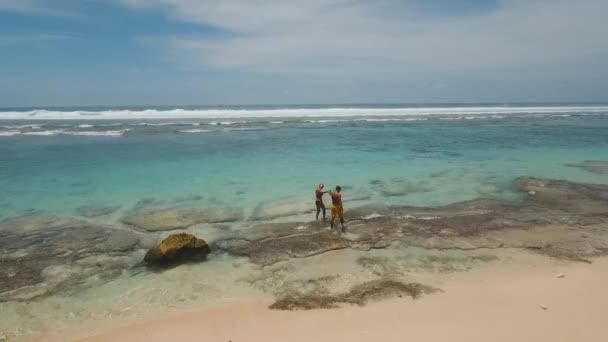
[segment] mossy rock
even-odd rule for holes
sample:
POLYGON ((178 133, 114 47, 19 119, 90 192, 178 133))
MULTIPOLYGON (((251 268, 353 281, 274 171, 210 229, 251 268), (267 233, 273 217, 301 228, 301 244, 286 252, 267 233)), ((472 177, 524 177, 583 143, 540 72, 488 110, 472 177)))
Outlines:
POLYGON ((341 304, 353 304, 361 306, 365 305, 368 301, 379 300, 386 298, 408 296, 416 299, 425 294, 430 294, 441 290, 429 286, 417 283, 404 283, 399 281, 388 279, 377 279, 353 286, 347 293, 330 294, 321 292, 317 290, 306 293, 298 293, 288 294, 274 302, 269 308, 275 310, 302 310, 325 309, 337 308, 341 304))
POLYGON ((145 255, 144 260, 147 264, 151 265, 162 266, 190 261, 204 260, 210 251, 208 244, 203 240, 198 238, 193 235, 185 233, 171 234, 159 244, 151 248, 145 255))

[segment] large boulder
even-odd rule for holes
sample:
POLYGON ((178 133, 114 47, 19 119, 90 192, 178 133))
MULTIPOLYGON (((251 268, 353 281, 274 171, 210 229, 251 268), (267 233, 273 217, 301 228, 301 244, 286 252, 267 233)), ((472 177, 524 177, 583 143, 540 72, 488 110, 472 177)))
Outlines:
POLYGON ((161 265, 173 264, 186 261, 201 260, 205 258, 210 251, 208 244, 203 240, 196 237, 190 234, 184 233, 180 233, 178 234, 172 234, 156 246, 152 247, 146 254, 144 258, 145 262, 151 265, 161 265))

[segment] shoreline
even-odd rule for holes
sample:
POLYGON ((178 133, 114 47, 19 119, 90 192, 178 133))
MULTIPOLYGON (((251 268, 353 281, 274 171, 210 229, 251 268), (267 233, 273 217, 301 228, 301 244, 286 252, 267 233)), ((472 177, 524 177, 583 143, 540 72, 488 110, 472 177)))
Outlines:
POLYGON ((278 311, 268 309, 271 300, 242 300, 213 305, 205 308, 177 310, 143 319, 117 327, 105 327, 93 332, 48 336, 41 341, 77 341, 86 342, 109 341, 164 341, 168 339, 224 341, 342 341, 368 341, 373 338, 388 341, 440 341, 448 339, 452 341, 599 341, 603 339, 600 333, 604 327, 603 313, 608 302, 604 289, 608 286, 608 257, 595 258, 592 264, 559 261, 545 257, 540 257, 528 265, 510 263, 505 267, 502 262, 498 270, 491 264, 468 271, 449 274, 441 288, 443 292, 427 295, 419 299, 395 298, 370 303, 362 307, 345 305, 340 308, 303 311, 278 311), (562 272, 565 277, 557 278, 562 272))

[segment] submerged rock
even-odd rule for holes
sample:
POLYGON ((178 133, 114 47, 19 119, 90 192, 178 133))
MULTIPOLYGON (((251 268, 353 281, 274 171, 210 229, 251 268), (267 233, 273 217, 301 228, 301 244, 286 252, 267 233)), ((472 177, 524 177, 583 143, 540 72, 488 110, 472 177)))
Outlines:
POLYGON ((430 249, 455 249, 470 250, 484 248, 526 248, 549 256, 585 262, 590 256, 608 254, 608 186, 521 177, 514 182, 524 194, 534 190, 535 196, 528 195, 524 202, 514 202, 480 199, 434 208, 408 207, 391 207, 377 208, 373 206, 357 208, 353 211, 346 208, 345 217, 355 218, 347 223, 347 234, 325 231, 323 223, 306 223, 307 229, 297 229, 304 223, 289 223, 262 225, 251 231, 243 230, 235 237, 215 242, 218 248, 234 255, 248 256, 251 262, 262 265, 268 265, 291 258, 301 258, 343 248, 362 250, 386 247, 395 242, 430 249), (383 215, 365 216, 366 214, 379 213, 383 215), (360 220, 363 215, 368 219, 360 220))
POLYGON ((123 223, 135 226, 148 231, 156 231, 173 230, 182 228, 186 228, 193 225, 204 222, 202 212, 195 209, 159 209, 155 210, 137 211, 126 216, 122 220, 123 223))
POLYGON ((571 212, 586 214, 595 214, 608 215, 608 185, 589 184, 575 183, 562 180, 539 179, 530 177, 522 177, 515 180, 518 190, 528 193, 533 190, 534 196, 528 197, 528 200, 546 207, 571 212))
POLYGON ((122 218, 122 222, 151 232, 182 229, 201 223, 220 223, 237 221, 243 219, 243 214, 242 209, 226 207, 213 207, 202 210, 191 208, 174 208, 137 211, 131 213, 122 218))
POLYGON ((312 213, 314 209, 314 203, 310 204, 305 202, 295 201, 279 201, 281 202, 265 203, 259 203, 253 211, 250 220, 254 221, 265 220, 271 220, 277 218, 297 215, 301 214, 312 213))
POLYGON ((572 164, 568 166, 578 167, 590 172, 598 174, 608 174, 608 161, 589 160, 591 161, 585 161, 579 164, 572 164))
POLYGON ((28 299, 66 288, 79 285, 85 277, 96 276, 101 278, 117 276, 123 270, 133 266, 134 262, 130 261, 130 256, 138 250, 140 238, 136 233, 94 225, 72 219, 39 217, 23 217, 5 222, 3 233, 11 232, 11 235, 0 235, 0 301, 12 299, 28 299), (79 263, 85 259, 96 259, 103 256, 112 256, 112 258, 105 258, 103 263, 79 263))
POLYGON ((120 209, 120 206, 100 206, 86 205, 88 206, 83 206, 76 209, 76 212, 80 215, 86 217, 91 218, 108 215, 113 213, 120 209))
POLYGON ((181 262, 204 259, 209 253, 210 249, 205 241, 190 234, 181 233, 179 234, 173 234, 166 238, 159 244, 150 249, 146 254, 144 258, 145 262, 152 265, 162 265, 173 264, 181 262))
POLYGON ((82 221, 70 218, 64 218, 52 216, 47 216, 29 215, 20 217, 8 219, 0 222, 0 236, 5 235, 11 235, 35 233, 47 230, 72 227, 82 225, 82 221))
POLYGON ((310 234, 299 234, 288 236, 255 241, 250 241, 238 239, 221 240, 217 243, 218 247, 235 255, 248 256, 251 262, 262 265, 268 265, 291 258, 301 258, 323 253, 332 250, 344 249, 348 247, 348 242, 336 234, 329 232, 321 232, 310 234))
POLYGON ((378 300, 386 298, 395 297, 409 296, 415 299, 425 294, 436 292, 438 290, 431 287, 417 283, 407 283, 386 279, 380 279, 367 282, 352 287, 348 292, 334 295, 330 294, 316 292, 288 294, 279 299, 269 306, 270 309, 279 310, 301 310, 324 309, 336 308, 340 304, 353 304, 361 306, 372 300, 378 300))
POLYGON ((380 193, 383 197, 394 197, 403 196, 414 193, 428 192, 432 190, 423 183, 415 183, 403 180, 396 179, 389 183, 384 183, 377 185, 378 189, 380 193))

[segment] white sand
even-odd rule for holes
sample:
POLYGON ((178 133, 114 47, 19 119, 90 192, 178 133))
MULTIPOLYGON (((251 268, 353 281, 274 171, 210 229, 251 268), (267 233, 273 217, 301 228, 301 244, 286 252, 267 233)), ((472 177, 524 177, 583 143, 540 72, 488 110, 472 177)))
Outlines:
POLYGON ((554 341, 608 341, 608 258, 600 258, 592 264, 548 262, 540 265, 525 265, 521 269, 495 270, 484 269, 455 274, 442 287, 444 293, 426 296, 417 300, 406 298, 391 299, 361 307, 347 306, 341 309, 287 312, 267 310, 268 302, 235 302, 197 310, 174 313, 121 327, 98 332, 85 338, 49 337, 48 341, 64 340, 95 341, 214 341, 250 342, 263 341, 317 342, 328 341, 383 341, 468 341, 554 341), (562 279, 555 276, 560 273, 566 274, 562 279))

